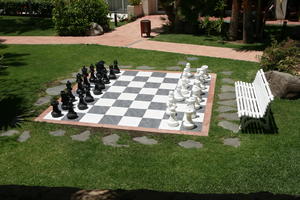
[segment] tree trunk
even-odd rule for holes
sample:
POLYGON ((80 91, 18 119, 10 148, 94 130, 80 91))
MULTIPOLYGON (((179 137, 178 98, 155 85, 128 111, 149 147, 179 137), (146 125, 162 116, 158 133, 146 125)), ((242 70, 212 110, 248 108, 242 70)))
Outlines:
POLYGON ((232 10, 230 22, 229 33, 229 39, 232 40, 237 40, 238 38, 238 31, 239 19, 240 5, 241 7, 240 0, 233 0, 232 3, 232 10))
POLYGON ((251 0, 244 0, 243 3, 243 42, 245 43, 249 43, 253 42, 253 29, 251 13, 251 0))
POLYGON ((263 30, 262 32, 263 25, 263 21, 262 4, 262 0, 257 0, 256 13, 256 28, 255 26, 256 31, 255 35, 257 40, 261 40, 263 35, 262 36, 263 30))

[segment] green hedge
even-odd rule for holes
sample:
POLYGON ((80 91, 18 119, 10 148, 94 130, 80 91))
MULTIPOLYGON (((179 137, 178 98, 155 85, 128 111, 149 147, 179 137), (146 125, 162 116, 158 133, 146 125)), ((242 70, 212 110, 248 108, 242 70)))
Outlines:
POLYGON ((1 14, 4 15, 23 15, 34 16, 47 17, 51 17, 52 13, 53 5, 51 1, 49 0, 0 0, 0 10, 2 10, 1 14))

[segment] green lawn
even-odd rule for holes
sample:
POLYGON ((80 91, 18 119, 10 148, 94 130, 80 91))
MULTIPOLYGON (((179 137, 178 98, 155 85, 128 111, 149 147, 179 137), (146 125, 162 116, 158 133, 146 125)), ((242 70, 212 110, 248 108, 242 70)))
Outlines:
MULTIPOLYGON (((56 35, 53 24, 52 19, 48 18, 28 17, 20 16, 0 16, 0 35, 5 36, 51 36, 56 35)), ((115 28, 114 22, 110 22, 110 26, 112 30, 113 29, 115 28)), ((121 26, 127 23, 128 22, 119 22, 117 26, 121 26)))
MULTIPOLYGON (((143 188, 164 191, 171 191, 205 193, 244 193, 266 191, 274 193, 299 194, 299 185, 300 153, 299 140, 300 100, 290 101, 276 99, 272 105, 275 119, 279 129, 279 134, 234 134, 217 126, 218 121, 215 102, 209 138, 191 136, 147 134, 160 142, 155 146, 146 146, 133 142, 130 138, 142 134, 131 131, 116 131, 107 129, 95 128, 89 129, 94 133, 89 141, 84 143, 72 141, 69 136, 81 132, 87 128, 30 122, 25 122, 19 130, 30 130, 32 137, 25 143, 16 143, 16 137, 0 137, 0 185, 14 184, 19 185, 52 186, 68 186, 84 188, 137 189, 143 188), (122 142, 131 145, 127 148, 116 148, 104 146, 101 141, 102 136, 117 132, 122 138, 122 142), (202 142, 205 147, 197 150, 180 148, 177 143, 187 139, 191 139, 202 142), (228 137, 239 137, 241 141, 241 147, 237 148, 222 145, 222 139, 228 137), (47 133, 61 128, 67 130, 67 135, 62 137, 52 137, 47 133)), ((32 105, 49 85, 55 84, 57 80, 69 77, 70 73, 75 72, 83 65, 88 65, 102 59, 110 63, 117 58, 120 64, 137 66, 144 65, 153 66, 157 69, 164 69, 186 59, 186 55, 161 52, 91 45, 10 45, 0 49, 0 53, 4 53, 6 58, 5 64, 9 67, 0 74, 0 107, 2 116, 22 102, 37 114, 47 107, 37 108, 32 105), (13 97, 16 101, 3 103, 8 97, 13 97)), ((259 67, 257 63, 205 57, 200 57, 199 61, 191 61, 192 66, 207 64, 212 71, 218 74, 216 89, 216 95, 220 92, 221 80, 223 76, 220 72, 226 70, 230 70, 234 72, 231 78, 236 80, 249 81, 253 79, 256 71, 259 67)))

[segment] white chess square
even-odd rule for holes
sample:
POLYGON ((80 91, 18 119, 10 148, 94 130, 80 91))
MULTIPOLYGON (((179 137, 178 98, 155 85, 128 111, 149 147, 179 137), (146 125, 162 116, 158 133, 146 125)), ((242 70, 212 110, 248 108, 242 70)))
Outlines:
POLYGON ((128 85, 127 87, 134 87, 139 88, 143 88, 145 84, 145 82, 131 81, 128 85))
POLYGON ((131 93, 122 93, 118 98, 118 100, 134 100, 136 98, 137 94, 131 93))
POLYGON ((131 105, 130 104, 130 108, 141 109, 148 109, 149 106, 151 102, 141 101, 133 101, 131 105))
POLYGON ((167 73, 165 77, 168 78, 178 78, 178 80, 181 76, 181 73, 167 73))
POLYGON ((106 113, 106 115, 122 116, 125 115, 126 111, 127 113, 128 108, 120 107, 111 107, 111 109, 110 107, 106 113))
POLYGON ((158 77, 151 77, 146 81, 149 82, 158 83, 162 83, 164 78, 158 77))
POLYGON ((110 92, 114 92, 121 93, 126 89, 126 87, 122 86, 112 86, 106 91, 110 92))
POLYGON ((160 89, 165 89, 174 90, 176 88, 177 84, 169 83, 163 83, 160 85, 160 89))
POLYGON ((142 88, 140 92, 138 93, 140 94, 144 94, 155 95, 157 93, 158 89, 159 88, 142 88))
POLYGON ((139 124, 142 119, 143 118, 135 117, 131 117, 126 116, 122 117, 122 118, 118 124, 118 125, 123 126, 129 126, 138 127, 139 124))
POLYGON ((131 81, 136 77, 134 76, 130 76, 125 75, 121 76, 117 79, 120 81, 131 81))
POLYGON ((158 110, 154 110, 148 109, 145 113, 143 117, 144 118, 158 119, 162 119, 165 113, 165 111, 158 110))
POLYGON ((160 124, 159 129, 174 130, 180 130, 180 129, 182 122, 183 121, 178 121, 179 125, 177 127, 173 127, 168 125, 168 120, 167 119, 163 119, 160 124))
POLYGON ((169 98, 168 96, 164 95, 155 95, 153 99, 152 98, 152 102, 167 103, 169 98))
POLYGON ((112 106, 114 104, 116 100, 114 99, 104 99, 100 98, 94 105, 101 106, 112 106))
POLYGON ((74 107, 74 111, 80 113, 87 113, 92 107, 92 105, 88 105, 87 104, 88 108, 84 110, 79 110, 78 108, 78 104, 75 104, 74 107))
POLYGON ((152 75, 152 72, 149 72, 141 71, 139 72, 138 72, 136 76, 149 77, 152 75))
POLYGON ((103 117, 105 115, 100 114, 96 114, 89 113, 85 114, 79 121, 81 122, 88 123, 96 123, 100 122, 100 121, 103 117))
POLYGON ((110 82, 111 83, 107 84, 107 86, 111 86, 118 80, 110 80, 110 82))
POLYGON ((62 120, 63 117, 65 117, 63 116, 67 114, 67 111, 62 111, 62 116, 57 118, 52 117, 51 112, 53 111, 50 111, 44 118, 44 119, 49 120, 62 120))
POLYGON ((196 118, 192 119, 193 122, 203 122, 204 120, 204 113, 196 113, 196 118))

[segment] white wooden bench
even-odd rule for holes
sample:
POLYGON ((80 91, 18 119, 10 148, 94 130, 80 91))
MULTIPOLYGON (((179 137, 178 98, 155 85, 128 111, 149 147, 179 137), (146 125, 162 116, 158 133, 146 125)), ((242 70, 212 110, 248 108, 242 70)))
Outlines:
MULTIPOLYGON (((262 69, 260 69, 257 73, 253 83, 248 83, 239 81, 235 82, 236 102, 237 100, 238 115, 241 120, 241 129, 245 128, 245 120, 250 118, 255 119, 264 119, 269 106, 270 102, 274 100, 274 96, 272 94, 268 83, 262 69)), ((266 126, 266 122, 262 125, 266 126)))

